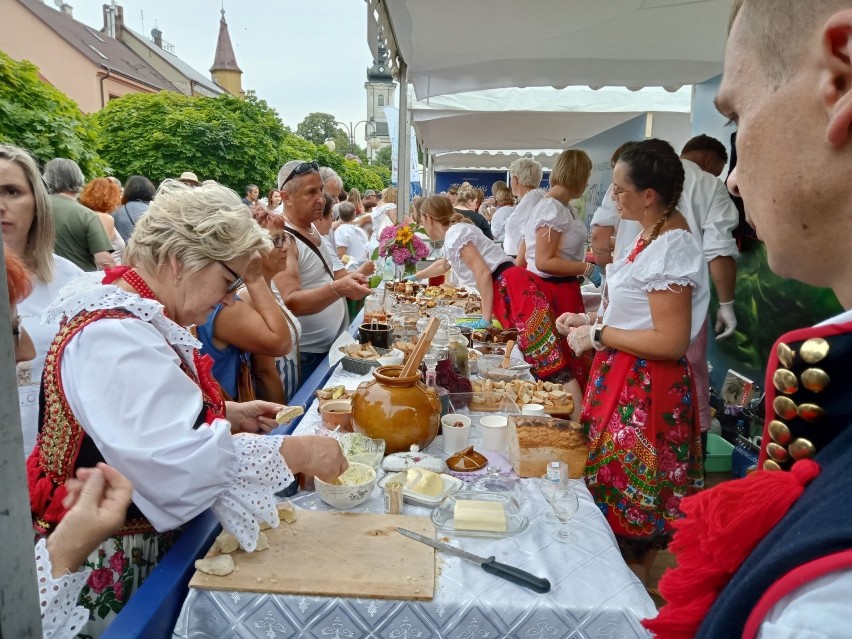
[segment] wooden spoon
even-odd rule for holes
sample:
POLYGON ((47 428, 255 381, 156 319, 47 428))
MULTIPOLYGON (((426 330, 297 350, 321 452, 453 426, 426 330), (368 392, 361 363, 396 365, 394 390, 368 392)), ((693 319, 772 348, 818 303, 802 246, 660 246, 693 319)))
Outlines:
POLYGON ((511 360, 511 354, 515 344, 515 341, 510 339, 506 342, 505 347, 505 352, 504 357, 498 368, 504 369, 509 368, 511 360))
POLYGON ((440 323, 440 319, 436 317, 432 317, 429 321, 422 336, 420 338, 400 373, 400 377, 409 377, 415 374, 431 344, 432 339, 439 328, 440 323))

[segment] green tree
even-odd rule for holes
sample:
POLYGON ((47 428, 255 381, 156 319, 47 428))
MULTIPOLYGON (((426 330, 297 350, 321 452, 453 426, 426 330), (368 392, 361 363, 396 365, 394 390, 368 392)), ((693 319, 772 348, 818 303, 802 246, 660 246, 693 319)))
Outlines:
POLYGON ((279 167, 289 161, 294 160, 301 160, 306 161, 315 160, 322 166, 327 166, 333 169, 340 175, 344 182, 344 189, 357 188, 362 191, 368 189, 382 189, 386 184, 383 175, 374 171, 374 167, 363 165, 353 160, 347 160, 337 153, 329 151, 324 145, 316 145, 296 135, 289 133, 285 133, 279 156, 279 167))
POLYGON ((78 163, 87 178, 105 175, 106 167, 96 152, 96 138, 88 117, 81 112, 75 102, 50 85, 40 80, 37 67, 27 61, 17 62, 0 50, 0 142, 19 146, 27 149, 42 163, 57 157, 72 159, 78 163))
POLYGON ((132 94, 109 102, 106 107, 93 117, 98 127, 100 155, 111 165, 117 176, 123 179, 132 174, 145 175, 155 181, 177 176, 188 170, 195 172, 202 180, 213 179, 241 193, 247 183, 256 183, 264 189, 276 181, 282 143, 289 134, 275 111, 249 91, 243 100, 225 94, 216 98, 187 96, 166 92, 155 94, 132 94))
POLYGON ((392 168, 392 147, 389 145, 381 148, 375 155, 373 160, 373 164, 385 167, 390 171, 392 168))
POLYGON ((338 134, 343 134, 345 141, 342 146, 348 147, 348 139, 344 133, 334 124, 336 118, 331 114, 319 112, 314 112, 306 116, 297 126, 296 133, 303 138, 318 146, 323 144, 327 138, 335 139, 338 134))

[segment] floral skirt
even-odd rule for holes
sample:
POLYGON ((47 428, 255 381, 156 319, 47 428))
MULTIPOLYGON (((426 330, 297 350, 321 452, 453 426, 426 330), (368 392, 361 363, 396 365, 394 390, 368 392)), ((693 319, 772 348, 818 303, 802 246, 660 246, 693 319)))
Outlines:
POLYGON ((517 344, 525 359, 532 367, 533 374, 540 379, 553 378, 568 371, 568 361, 562 347, 562 340, 555 327, 555 315, 547 298, 542 292, 530 272, 518 267, 509 267, 494 279, 494 296, 492 314, 505 328, 513 327, 518 330, 517 344))
MULTIPOLYGON (((547 278, 543 278, 533 273, 530 273, 550 304, 556 318, 567 312, 574 313, 585 313, 585 308, 579 281, 565 282, 554 282, 547 278)), ((569 368, 573 376, 578 382, 581 389, 585 391, 592 362, 591 354, 576 356, 568 346, 567 337, 558 334, 562 349, 566 356, 569 368)))
POLYGON ((162 534, 144 533, 114 537, 106 540, 89 557, 84 565, 93 570, 81 592, 78 604, 90 610, 90 619, 78 638, 100 637, 123 607, 179 536, 178 530, 162 534))
POLYGON ((609 349, 597 353, 584 399, 582 421, 588 427, 589 451, 585 474, 590 491, 617 537, 668 539, 672 532, 672 522, 683 516, 679 506, 682 498, 703 487, 703 473, 699 426, 694 401, 695 395, 691 372, 685 358, 676 361, 656 361, 641 359, 620 351, 609 349))

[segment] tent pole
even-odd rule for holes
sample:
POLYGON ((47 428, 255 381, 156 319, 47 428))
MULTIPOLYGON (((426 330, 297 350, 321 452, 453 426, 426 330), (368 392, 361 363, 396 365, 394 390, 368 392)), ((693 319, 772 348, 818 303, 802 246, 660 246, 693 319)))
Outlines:
POLYGON ((407 73, 407 64, 400 58, 399 65, 399 85, 400 93, 399 98, 398 159, 397 163, 398 173, 397 219, 400 224, 403 218, 408 215, 410 196, 410 170, 411 164, 410 131, 407 73))
POLYGON ((0 241, 0 424, 2 428, 0 439, 0 498, 0 558, 0 638, 42 637, 41 618, 34 557, 33 532, 26 479, 14 352, 3 243, 0 241))

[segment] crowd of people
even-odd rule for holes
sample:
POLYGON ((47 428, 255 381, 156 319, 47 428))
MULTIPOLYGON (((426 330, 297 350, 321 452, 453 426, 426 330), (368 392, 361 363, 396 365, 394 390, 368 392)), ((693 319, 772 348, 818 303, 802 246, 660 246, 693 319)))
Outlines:
MULTIPOLYGON (((542 166, 528 157, 511 164, 509 184, 495 183, 491 198, 469 185, 413 201, 413 218, 399 219, 396 191, 343 194, 340 177, 308 160, 285 163, 264 205, 251 184, 244 199, 217 183, 202 183, 190 172, 155 188, 144 178, 130 178, 123 189, 105 177, 85 185, 78 167, 64 158, 46 163, 42 174, 26 150, 0 145, 0 206, 33 523, 42 540, 35 548, 41 578, 51 584, 48 626, 62 636, 98 633, 167 549, 177 528, 208 507, 249 552, 255 548, 260 522, 276 520, 274 497, 299 471, 331 480, 347 467, 338 445, 330 438, 269 435, 276 413, 325 355, 350 318, 347 303, 369 294, 370 242, 388 224, 411 223, 442 246, 440 258, 414 276, 424 278, 453 271, 460 283, 480 291, 484 321, 518 328, 520 348, 539 378, 569 384, 588 434, 587 484, 632 568, 646 584, 655 555, 673 539, 681 564, 661 584, 668 604, 647 626, 659 636, 795 636, 818 629, 826 637, 848 633, 849 521, 836 502, 850 480, 848 358, 852 320, 848 311, 823 325, 781 337, 772 361, 761 469, 745 479, 702 492, 703 366, 711 280, 721 303, 713 325, 720 338, 733 333, 737 213, 718 178, 728 158, 722 144, 698 135, 678 153, 665 141, 651 139, 626 144, 614 153, 612 187, 591 222, 591 256, 586 254, 586 229, 570 202, 585 190, 593 164, 583 151, 563 151, 552 168, 549 189, 541 191, 542 166), (579 293, 581 278, 592 278, 594 262, 606 268, 600 308, 588 312, 579 293)), ((846 173, 849 163, 852 17, 832 0, 792 7, 781 16, 768 3, 735 2, 719 109, 739 124, 740 162, 728 177, 730 191, 742 196, 777 272, 834 289, 845 308, 851 306, 846 173), (793 117, 799 122, 800 140, 776 134, 793 117), (760 39, 772 28, 785 37, 760 39)))

